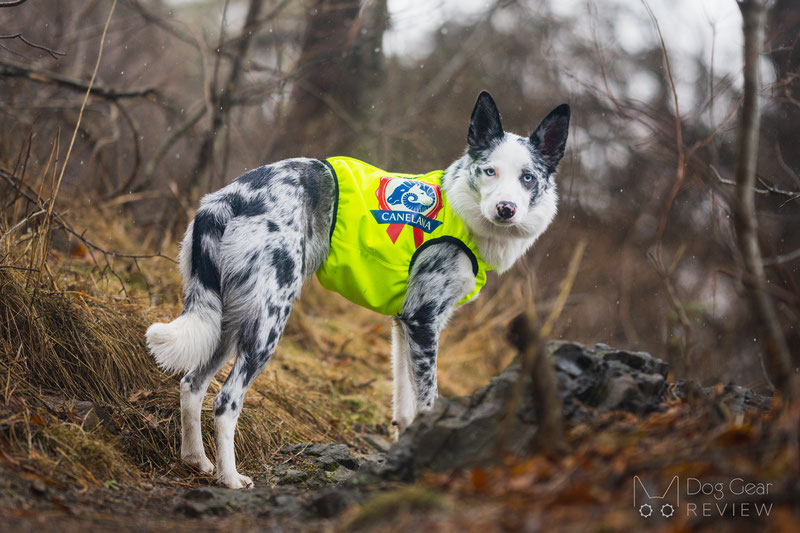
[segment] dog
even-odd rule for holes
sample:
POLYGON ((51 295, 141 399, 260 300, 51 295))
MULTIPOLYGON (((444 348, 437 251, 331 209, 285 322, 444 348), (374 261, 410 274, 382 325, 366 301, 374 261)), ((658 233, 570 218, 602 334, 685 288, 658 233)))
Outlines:
POLYGON ((222 485, 232 488, 252 487, 252 480, 236 470, 233 436, 246 391, 271 358, 303 283, 316 271, 324 285, 367 307, 392 316, 393 420, 398 435, 405 430, 419 412, 431 409, 437 396, 436 362, 439 336, 455 307, 476 295, 486 278, 485 270, 507 271, 548 227, 556 214, 557 196, 554 174, 566 148, 571 109, 565 103, 553 109, 528 138, 503 131, 499 109, 490 94, 482 91, 471 114, 465 153, 445 170, 420 176, 394 175, 349 158, 289 159, 249 171, 218 191, 204 196, 180 246, 179 266, 183 279, 183 313, 172 322, 151 324, 146 333, 148 348, 163 371, 186 371, 179 385, 182 429, 181 458, 209 474, 215 469, 205 453, 201 435, 201 405, 212 377, 235 355, 232 369, 214 403, 217 451, 216 477, 222 485), (373 190, 357 191, 359 179, 373 190), (449 235, 436 236, 449 227, 449 235))

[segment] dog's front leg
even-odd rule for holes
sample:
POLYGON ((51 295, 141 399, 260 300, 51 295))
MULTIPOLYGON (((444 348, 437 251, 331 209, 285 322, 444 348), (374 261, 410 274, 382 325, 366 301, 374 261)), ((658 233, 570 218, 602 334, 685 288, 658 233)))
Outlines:
POLYGON ((431 409, 438 394, 436 374, 439 337, 457 302, 472 291, 475 285, 475 277, 470 260, 460 247, 450 243, 445 242, 430 246, 421 253, 413 265, 401 313, 393 321, 394 419, 398 435, 404 431, 420 411, 431 409))

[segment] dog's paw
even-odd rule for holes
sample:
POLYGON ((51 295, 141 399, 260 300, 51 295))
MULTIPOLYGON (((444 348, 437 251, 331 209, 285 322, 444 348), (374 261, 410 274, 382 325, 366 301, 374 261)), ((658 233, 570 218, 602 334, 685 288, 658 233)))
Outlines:
POLYGON ((240 474, 237 471, 230 475, 220 476, 218 480, 220 484, 232 489, 241 489, 252 488, 254 485, 252 479, 247 476, 240 474))
POLYGON ((214 473, 214 464, 203 454, 189 454, 182 456, 182 460, 186 463, 196 467, 204 473, 209 474, 214 473))

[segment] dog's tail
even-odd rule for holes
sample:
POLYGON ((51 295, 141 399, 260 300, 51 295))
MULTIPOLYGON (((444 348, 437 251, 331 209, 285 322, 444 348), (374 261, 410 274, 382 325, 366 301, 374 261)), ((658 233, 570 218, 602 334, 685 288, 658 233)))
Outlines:
POLYGON ((201 366, 210 360, 220 342, 222 309, 220 275, 217 260, 220 239, 224 230, 224 221, 216 213, 201 209, 189 227, 181 245, 180 258, 180 268, 183 278, 184 308, 182 314, 170 323, 156 323, 151 325, 146 332, 147 345, 157 364, 166 372, 188 371, 201 366))

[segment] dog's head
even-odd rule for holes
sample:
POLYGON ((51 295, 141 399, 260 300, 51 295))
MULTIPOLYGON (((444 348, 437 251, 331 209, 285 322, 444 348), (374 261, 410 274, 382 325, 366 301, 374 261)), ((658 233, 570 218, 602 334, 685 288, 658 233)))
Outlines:
POLYGON ((466 222, 481 234, 495 233, 499 231, 522 237, 536 237, 545 229, 555 214, 557 197, 553 175, 564 153, 570 118, 570 107, 565 104, 556 107, 528 138, 504 132, 498 110, 490 93, 481 92, 471 116, 467 139, 469 165, 468 188, 464 188, 469 199, 460 194, 459 202, 472 202, 466 222))

